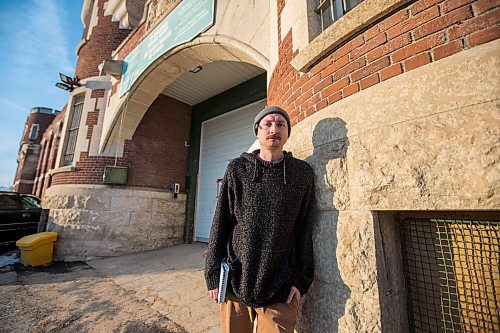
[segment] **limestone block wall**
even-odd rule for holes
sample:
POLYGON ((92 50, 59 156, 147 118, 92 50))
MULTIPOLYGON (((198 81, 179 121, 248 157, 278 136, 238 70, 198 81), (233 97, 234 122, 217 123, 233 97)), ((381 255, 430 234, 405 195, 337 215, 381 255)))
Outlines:
POLYGON ((67 261, 82 260, 98 257, 115 256, 160 248, 182 243, 185 217, 185 195, 180 193, 175 200, 169 191, 144 188, 123 188, 100 185, 85 185, 62 185, 52 186, 47 190, 43 200, 43 207, 50 210, 47 230, 59 232, 59 236, 55 249, 55 259, 63 259, 67 261))
POLYGON ((285 148, 309 162, 314 167, 317 193, 317 209, 314 221, 314 233, 316 276, 312 287, 303 304, 298 332, 334 332, 407 332, 404 283, 401 283, 401 254, 398 245, 397 221, 391 220, 391 212, 433 210, 497 210, 500 205, 500 154, 500 110, 498 100, 500 93, 500 41, 495 41, 462 52, 393 78, 342 100, 317 112, 296 125, 285 148))

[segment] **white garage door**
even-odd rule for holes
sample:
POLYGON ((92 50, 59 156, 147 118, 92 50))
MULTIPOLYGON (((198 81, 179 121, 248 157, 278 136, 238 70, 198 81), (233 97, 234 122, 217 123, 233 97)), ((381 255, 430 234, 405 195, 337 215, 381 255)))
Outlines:
POLYGON ((208 241, 212 221, 216 206, 218 185, 223 177, 224 173, 229 161, 239 156, 242 152, 252 150, 256 147, 256 140, 252 130, 252 125, 255 117, 265 106, 265 99, 243 107, 220 116, 203 122, 201 134, 200 161, 198 179, 195 224, 195 237, 197 241, 208 241))

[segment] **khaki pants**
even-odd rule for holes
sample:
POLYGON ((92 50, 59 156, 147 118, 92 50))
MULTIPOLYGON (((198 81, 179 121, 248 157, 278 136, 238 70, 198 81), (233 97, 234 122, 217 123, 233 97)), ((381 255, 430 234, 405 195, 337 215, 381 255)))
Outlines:
POLYGON ((225 302, 221 306, 221 327, 223 333, 254 333, 254 322, 256 323, 256 333, 293 333, 296 321, 298 309, 298 302, 295 296, 290 304, 284 303, 275 303, 265 307, 253 308, 240 303, 237 300, 233 295, 227 293, 225 302))

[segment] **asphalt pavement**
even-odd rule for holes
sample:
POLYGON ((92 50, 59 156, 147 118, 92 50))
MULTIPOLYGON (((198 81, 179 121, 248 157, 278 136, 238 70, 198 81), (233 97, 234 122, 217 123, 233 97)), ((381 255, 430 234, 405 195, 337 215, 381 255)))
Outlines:
POLYGON ((19 252, 15 250, 2 253, 0 257, 0 289, 6 301, 1 307, 4 314, 2 321, 8 321, 10 326, 3 326, 10 332, 45 332, 47 329, 52 332, 71 332, 77 327, 84 328, 89 332, 104 330, 112 332, 168 332, 219 333, 219 306, 209 299, 204 280, 204 266, 207 244, 195 243, 179 245, 162 249, 124 256, 90 260, 86 262, 76 263, 55 262, 44 267, 24 267, 19 262, 19 252))
POLYGON ((204 265, 207 245, 199 243, 180 245, 131 255, 87 261, 87 264, 106 276, 112 279, 114 283, 131 293, 135 298, 148 302, 152 308, 183 327, 189 332, 196 333, 220 333, 219 320, 219 306, 209 299, 204 278, 204 265))

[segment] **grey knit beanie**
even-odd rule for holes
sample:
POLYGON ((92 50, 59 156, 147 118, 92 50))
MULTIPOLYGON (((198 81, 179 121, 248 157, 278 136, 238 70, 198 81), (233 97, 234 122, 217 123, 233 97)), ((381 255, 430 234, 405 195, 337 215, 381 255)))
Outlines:
POLYGON ((287 112, 281 108, 277 106, 270 106, 265 108, 255 117, 254 124, 254 131, 255 135, 257 135, 258 125, 262 119, 266 116, 270 114, 279 114, 283 116, 286 119, 288 128, 288 137, 290 136, 291 130, 291 124, 289 116, 287 112))

